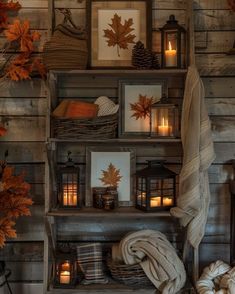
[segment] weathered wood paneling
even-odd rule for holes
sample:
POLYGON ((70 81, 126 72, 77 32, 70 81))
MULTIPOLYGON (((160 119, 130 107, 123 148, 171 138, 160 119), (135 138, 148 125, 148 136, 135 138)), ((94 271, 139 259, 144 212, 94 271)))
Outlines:
MULTIPOLYGON (((211 195, 211 206, 206 231, 206 235, 200 248, 200 259, 201 267, 223 257, 225 261, 229 260, 229 196, 228 182, 232 176, 231 159, 235 157, 235 123, 234 119, 235 81, 235 66, 234 57, 225 55, 226 51, 231 48, 235 35, 235 16, 227 7, 227 0, 194 0, 196 40, 197 63, 205 85, 207 107, 212 120, 213 134, 215 141, 216 160, 209 171, 211 195)), ((23 243, 8 243, 4 256, 14 273, 12 279, 16 281, 25 280, 42 280, 42 256, 43 252, 42 243, 44 227, 43 221, 44 213, 43 201, 44 197, 44 162, 45 158, 44 149, 45 132, 46 90, 45 83, 38 79, 25 82, 0 85, 0 114, 5 121, 9 130, 7 136, 2 139, 0 151, 1 158, 6 150, 10 151, 8 161, 17 166, 17 171, 25 169, 32 186, 31 193, 35 204, 32 208, 32 216, 20 219, 17 223, 18 236, 17 241, 23 243)), ((47 37, 48 13, 46 0, 19 0, 23 7, 19 14, 21 19, 26 18, 30 20, 32 28, 41 31, 42 37, 39 46, 40 52, 47 37)), ((170 14, 174 13, 181 24, 185 23, 184 16, 184 0, 153 0, 153 28, 157 30, 163 25, 170 14)), ((176 172, 180 172, 180 158, 182 151, 180 145, 158 145, 154 148, 144 147, 144 158, 139 147, 136 152, 141 163, 147 158, 166 158, 176 172)), ((85 1, 81 2, 76 0, 55 0, 56 8, 72 8, 73 17, 79 25, 85 25, 85 1)), ((68 232, 76 239, 76 232, 84 229, 84 236, 91 236, 91 230, 97 231, 101 240, 105 240, 105 235, 101 233, 104 228, 102 221, 94 226, 85 224, 80 228, 78 222, 73 222, 72 227, 68 226, 68 232)), ((83 85, 83 90, 78 92, 75 79, 65 78, 66 87, 60 89, 60 96, 82 97, 91 84, 83 85)), ((86 96, 95 97, 106 94, 116 98, 118 94, 117 89, 117 83, 108 82, 110 88, 106 91, 97 79, 92 82, 96 84, 97 92, 91 92, 86 96)), ((80 152, 84 153, 84 148, 79 149, 75 145, 70 146, 65 144, 59 154, 59 161, 65 162, 65 150, 71 149, 76 160, 83 162, 84 158, 80 152)), ((150 227, 159 229, 171 236, 175 228, 166 221, 160 221, 158 226, 150 222, 150 227)), ((170 96, 175 98, 182 97, 182 81, 178 80, 175 85, 171 84, 170 96)), ((154 48, 159 53, 160 45, 159 31, 153 33, 154 48)), ((135 227, 132 223, 129 227, 138 229, 147 227, 139 219, 135 227)), ((60 13, 56 13, 57 24, 63 18, 60 13)), ((116 224, 117 233, 116 240, 121 230, 116 224)), ((4 38, 0 38, 0 45, 4 43, 4 38)), ((123 224, 122 228, 126 233, 127 229, 123 224)), ((61 230, 65 224, 60 223, 61 230)), ((62 238, 67 239, 60 231, 62 238)), ((110 235, 113 227, 110 227, 110 235)))

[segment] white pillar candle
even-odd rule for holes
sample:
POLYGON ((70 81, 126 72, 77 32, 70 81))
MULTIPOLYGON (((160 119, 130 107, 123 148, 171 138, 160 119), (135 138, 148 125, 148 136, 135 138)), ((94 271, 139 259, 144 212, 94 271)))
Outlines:
POLYGON ((171 43, 169 40, 169 49, 167 50, 165 50, 165 61, 166 61, 165 63, 166 67, 176 67, 177 65, 177 53, 176 55, 177 51, 174 49, 172 49, 171 43))

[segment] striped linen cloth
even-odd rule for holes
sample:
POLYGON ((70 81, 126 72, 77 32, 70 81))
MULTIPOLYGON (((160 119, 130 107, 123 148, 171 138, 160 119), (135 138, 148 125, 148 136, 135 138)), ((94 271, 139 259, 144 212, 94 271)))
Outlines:
POLYGON ((89 244, 77 245, 77 257, 78 263, 84 275, 84 279, 81 284, 86 284, 86 285, 95 283, 104 284, 108 283, 108 278, 105 276, 104 271, 102 248, 100 243, 93 243, 89 244))

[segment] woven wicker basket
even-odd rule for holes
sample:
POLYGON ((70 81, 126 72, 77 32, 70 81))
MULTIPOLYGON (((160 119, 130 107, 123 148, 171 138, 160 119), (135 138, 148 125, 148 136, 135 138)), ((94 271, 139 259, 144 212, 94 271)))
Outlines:
POLYGON ((116 137, 118 121, 118 115, 117 113, 113 115, 102 116, 91 119, 79 119, 57 118, 52 118, 53 123, 53 127, 54 137, 61 139, 107 139, 115 138, 116 137))
POLYGON ((141 286, 141 288, 146 287, 152 287, 153 285, 146 275, 143 270, 139 264, 129 265, 122 264, 115 262, 110 259, 108 259, 107 264, 110 271, 113 279, 128 286, 137 287, 141 286))

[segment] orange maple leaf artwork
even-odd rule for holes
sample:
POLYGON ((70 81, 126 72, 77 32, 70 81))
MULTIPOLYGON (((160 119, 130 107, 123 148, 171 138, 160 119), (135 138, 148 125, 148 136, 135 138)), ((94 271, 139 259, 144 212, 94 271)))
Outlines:
POLYGON ((150 116, 151 105, 153 104, 153 97, 147 97, 147 95, 143 95, 139 94, 139 98, 138 102, 134 103, 130 103, 131 109, 134 112, 131 117, 135 117, 137 119, 135 120, 142 119, 146 119, 146 117, 150 116))
POLYGON ((33 41, 37 41, 40 39, 40 35, 38 32, 34 31, 35 32, 30 32, 30 26, 29 21, 25 20, 25 21, 21 23, 20 20, 16 19, 13 23, 14 24, 9 25, 6 31, 5 32, 5 37, 6 35, 8 41, 12 42, 15 41, 19 43, 20 45, 20 50, 23 52, 32 52, 34 49, 33 41))
POLYGON ((102 177, 98 179, 106 186, 114 187, 118 187, 118 185, 122 177, 120 174, 120 169, 118 169, 111 163, 110 163, 107 170, 102 170, 102 177))
POLYGON ((135 29, 130 27, 133 25, 133 20, 134 19, 130 18, 129 19, 124 21, 123 25, 121 21, 121 16, 120 16, 116 13, 111 20, 112 20, 112 24, 107 24, 113 29, 105 29, 104 32, 104 37, 108 39, 107 42, 109 47, 113 47, 117 46, 117 53, 120 58, 120 54, 119 49, 128 49, 128 44, 135 44, 134 40, 136 36, 135 34, 129 34, 135 29))
POLYGON ((8 13, 10 12, 15 11, 17 12, 21 7, 21 6, 18 1, 10 1, 8 2, 4 1, 0 1, 0 30, 1 30, 7 27, 8 23, 8 13))

